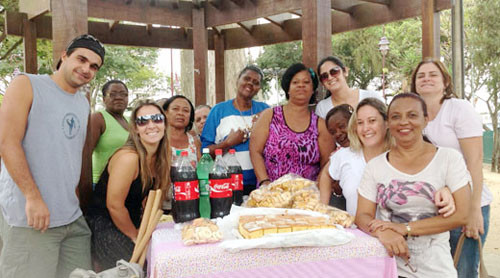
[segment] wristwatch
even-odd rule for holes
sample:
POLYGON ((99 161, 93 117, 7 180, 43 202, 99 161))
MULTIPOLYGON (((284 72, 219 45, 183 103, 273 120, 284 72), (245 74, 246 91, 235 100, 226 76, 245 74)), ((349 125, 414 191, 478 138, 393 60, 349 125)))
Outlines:
POLYGON ((410 227, 409 223, 405 223, 404 226, 405 224, 407 234, 406 234, 405 238, 411 237, 411 225, 410 227))

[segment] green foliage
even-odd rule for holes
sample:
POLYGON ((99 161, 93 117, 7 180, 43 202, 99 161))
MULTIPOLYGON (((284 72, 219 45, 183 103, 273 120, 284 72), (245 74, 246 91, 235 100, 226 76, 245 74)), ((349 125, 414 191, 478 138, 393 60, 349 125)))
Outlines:
POLYGON ((278 82, 280 82, 282 73, 291 65, 302 61, 302 46, 301 42, 291 42, 287 43, 284 43, 266 46, 263 47, 263 52, 256 60, 256 64, 265 72, 263 84, 261 86, 264 96, 269 97, 270 81, 275 78, 276 73, 278 76, 278 82))
POLYGON ((129 101, 132 106, 137 99, 147 97, 157 92, 166 92, 170 83, 170 79, 166 76, 154 68, 158 55, 158 50, 150 48, 141 48, 117 46, 112 46, 106 45, 106 53, 105 62, 103 66, 99 71, 95 78, 90 84, 90 89, 92 97, 92 107, 94 108, 97 102, 102 100, 101 89, 105 82, 114 79, 118 79, 122 81, 127 85, 130 94, 129 101))

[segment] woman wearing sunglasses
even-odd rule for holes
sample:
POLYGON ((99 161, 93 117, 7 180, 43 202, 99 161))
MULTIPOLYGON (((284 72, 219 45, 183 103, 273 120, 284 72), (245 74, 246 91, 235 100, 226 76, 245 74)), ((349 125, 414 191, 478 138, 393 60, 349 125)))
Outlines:
POLYGON ((138 103, 131 115, 130 134, 126 143, 111 156, 96 186, 88 212, 87 220, 92 231, 92 253, 98 270, 106 269, 114 267, 119 259, 129 260, 132 254, 138 232, 144 202, 150 190, 160 189, 166 193, 170 183, 170 160, 168 156, 169 144, 166 131, 167 127, 165 114, 160 106, 154 102, 147 100, 138 103))
POLYGON ((318 65, 317 71, 320 81, 325 88, 332 94, 327 98, 319 102, 316 107, 316 114, 320 117, 324 119, 329 111, 334 107, 341 104, 348 104, 355 108, 362 99, 370 97, 377 98, 385 103, 384 99, 378 93, 361 89, 350 88, 347 83, 347 80, 349 72, 349 68, 345 67, 340 58, 329 56, 321 60, 318 65))

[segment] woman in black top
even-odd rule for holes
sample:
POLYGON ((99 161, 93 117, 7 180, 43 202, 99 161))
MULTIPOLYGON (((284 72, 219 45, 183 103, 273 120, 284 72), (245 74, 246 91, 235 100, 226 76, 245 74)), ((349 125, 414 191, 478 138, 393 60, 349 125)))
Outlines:
POLYGON ((104 269, 112 268, 116 265, 116 261, 121 259, 129 260, 132 254, 137 237, 144 201, 150 189, 161 189, 165 193, 170 185, 169 175, 170 163, 168 151, 167 126, 165 114, 160 106, 153 102, 147 100, 138 103, 132 113, 130 124, 130 135, 125 145, 116 151, 110 159, 97 184, 87 216, 87 220, 92 231, 92 250, 94 258, 99 268, 104 269))

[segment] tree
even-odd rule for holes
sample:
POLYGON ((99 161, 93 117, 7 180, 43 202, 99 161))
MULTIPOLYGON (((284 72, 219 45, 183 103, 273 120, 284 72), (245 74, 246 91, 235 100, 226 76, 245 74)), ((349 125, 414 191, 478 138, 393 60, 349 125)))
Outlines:
MULTIPOLYGON (((131 93, 130 104, 131 107, 138 98, 144 98, 159 93, 167 93, 170 89, 170 79, 154 67, 158 58, 158 50, 151 48, 143 48, 116 46, 106 45, 106 53, 105 62, 103 66, 99 71, 95 79, 85 88, 90 92, 91 100, 91 108, 94 112, 97 103, 103 102, 99 92, 106 81, 113 79, 119 79, 126 83, 131 93)), ((4 17, 0 15, 0 93, 3 94, 15 73, 24 71, 23 59, 22 38, 8 35, 6 35, 4 17)), ((52 74, 52 44, 51 40, 37 39, 37 48, 38 72, 42 74, 52 74)), ((11 11, 17 10, 18 5, 18 1, 0 0, 0 12, 11 11)))
MULTIPOLYGON (((465 10, 469 13, 466 18, 470 20, 466 25, 467 43, 467 49, 469 61, 468 70, 473 73, 474 80, 471 81, 473 89, 477 90, 483 85, 487 86, 488 94, 485 96, 475 95, 486 103, 490 117, 491 117, 494 135, 491 170, 500 172, 500 146, 498 130, 498 119, 500 108, 500 47, 500 21, 494 20, 500 11, 500 2, 496 0, 482 0, 484 1, 467 2, 468 8, 465 10)), ((475 91, 470 93, 476 93, 475 91)))

